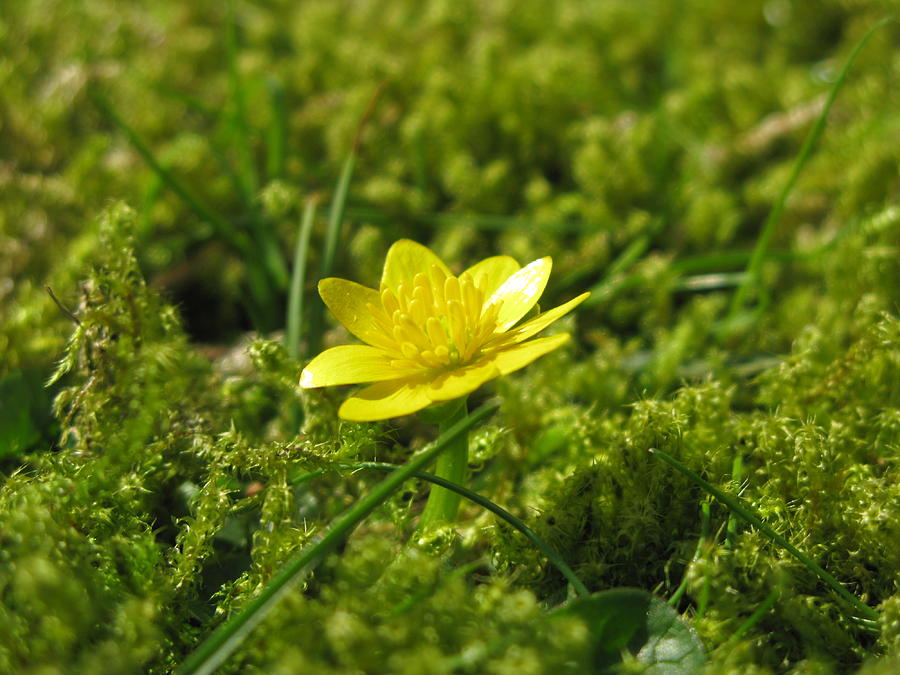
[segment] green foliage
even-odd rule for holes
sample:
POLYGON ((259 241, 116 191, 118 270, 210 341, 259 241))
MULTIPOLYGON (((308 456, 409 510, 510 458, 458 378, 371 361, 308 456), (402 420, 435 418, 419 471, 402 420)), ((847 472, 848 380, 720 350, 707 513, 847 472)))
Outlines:
MULTIPOLYGON (((627 585, 666 600, 703 641, 713 673, 896 672, 900 655, 900 479, 899 265, 897 23, 875 32, 845 81, 818 144, 792 192, 758 271, 769 301, 731 327, 722 324, 770 212, 846 58, 867 30, 896 7, 882 0, 803 2, 448 2, 158 2, 151 9, 106 0, 5 2, 0 29, 0 590, 0 672, 169 672, 218 626, 265 590, 283 565, 371 489, 381 477, 340 468, 347 460, 404 461, 435 436, 429 426, 412 419, 363 426, 336 420, 341 391, 298 391, 299 357, 311 339, 331 346, 348 337, 326 320, 309 329, 316 279, 325 271, 374 286, 388 245, 402 235, 430 244, 456 269, 484 256, 555 257, 547 305, 591 287, 592 299, 558 329, 574 333, 570 345, 472 396, 498 395, 502 412, 471 434, 471 487, 513 513, 557 549, 593 593, 627 585), (646 452, 661 449, 724 492, 735 495, 879 615, 878 630, 855 621, 849 605, 762 532, 738 522, 684 477, 646 452), (303 307, 282 347, 288 262, 308 199, 333 209, 346 198, 344 223, 310 219, 307 263, 293 296, 303 307), (386 83, 359 138, 349 191, 335 190, 367 105, 382 82, 386 83), (162 177, 166 171, 223 220, 210 219, 162 177), (144 143, 160 168, 149 168, 125 128, 144 143), (98 92, 124 124, 115 125, 94 103, 98 92)), ((565 579, 527 539, 475 505, 463 503, 459 527, 427 548, 410 541, 428 487, 411 481, 362 523, 342 547, 282 600, 225 665, 224 672, 582 673, 599 648, 590 626, 576 616, 547 621, 548 612, 573 594, 565 579)))

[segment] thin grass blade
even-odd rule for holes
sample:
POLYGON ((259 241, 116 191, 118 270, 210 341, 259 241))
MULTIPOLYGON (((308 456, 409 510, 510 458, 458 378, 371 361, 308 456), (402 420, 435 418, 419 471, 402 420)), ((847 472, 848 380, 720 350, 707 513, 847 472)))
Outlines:
POLYGON ((287 137, 287 110, 285 92, 283 84, 277 78, 268 78, 266 84, 269 95, 271 116, 266 135, 266 173, 269 181, 276 180, 283 176, 285 164, 287 137))
POLYGON ((234 146, 239 159, 240 174, 245 191, 252 196, 256 193, 258 186, 258 178, 252 151, 252 139, 246 113, 246 88, 238 66, 238 58, 237 17, 233 0, 227 0, 227 15, 225 36, 226 58, 231 99, 233 108, 231 117, 234 146))
POLYGON ((309 244, 316 211, 317 204, 315 199, 308 199, 305 206, 296 242, 286 321, 285 348, 292 357, 296 359, 300 357, 300 344, 301 326, 304 310, 304 290, 306 283, 309 252, 309 244))
POLYGON ((888 18, 881 21, 871 28, 854 47, 830 92, 825 104, 815 123, 805 139, 787 181, 762 227, 746 269, 747 276, 734 294, 725 323, 731 325, 742 311, 752 291, 762 292, 761 283, 761 269, 770 244, 782 215, 788 198, 801 172, 811 157, 813 148, 823 133, 827 118, 836 98, 860 52, 876 32, 893 19, 888 18))
POLYGON ((695 483, 728 508, 730 512, 738 516, 758 529, 786 550, 849 603, 863 614, 864 618, 878 620, 879 614, 848 591, 841 583, 773 529, 759 516, 743 505, 739 499, 725 493, 708 482, 677 460, 664 452, 656 449, 649 449, 651 454, 661 459, 695 483))

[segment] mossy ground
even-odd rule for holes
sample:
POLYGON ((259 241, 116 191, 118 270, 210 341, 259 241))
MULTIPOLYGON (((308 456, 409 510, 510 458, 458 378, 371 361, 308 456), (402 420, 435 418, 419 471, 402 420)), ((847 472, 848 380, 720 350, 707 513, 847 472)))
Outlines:
MULTIPOLYGON (((339 423, 334 412, 343 392, 300 392, 295 385, 301 365, 280 344, 288 289, 284 275, 306 198, 329 200, 364 110, 380 83, 386 83, 363 131, 337 261, 337 275, 373 285, 388 245, 403 235, 428 244, 458 268, 491 254, 555 258, 547 305, 591 287, 594 298, 564 323, 577 336, 568 347, 483 390, 501 400, 501 412, 472 434, 472 488, 512 511, 556 547, 592 591, 631 585, 670 599, 685 582, 676 606, 707 646, 710 673, 893 673, 900 667, 900 264, 900 106, 898 24, 888 24, 869 41, 844 84, 815 153, 792 192, 761 271, 762 290, 736 315, 728 310, 762 226, 841 67, 861 35, 897 7, 890 1, 758 2, 235 2, 233 19, 225 3, 26 0, 5 4, 0 19, 0 630, 0 673, 167 672, 227 615, 245 605, 283 563, 380 478, 335 468, 348 460, 403 461, 434 434, 415 418, 376 424, 339 423), (739 494, 772 526, 880 614, 880 633, 859 626, 851 607, 757 529, 729 522, 729 512, 647 451, 661 449, 724 490, 739 494), (131 126, 164 168, 226 222, 210 223, 146 164, 108 109, 131 126), (50 300, 48 284, 74 319, 50 300), (771 608, 744 624, 771 597, 771 608)), ((428 549, 409 542, 426 486, 411 483, 362 524, 343 547, 277 607, 226 664, 225 672, 544 673, 584 667, 588 635, 577 619, 548 626, 541 615, 567 597, 566 581, 525 539, 476 506, 464 507, 456 537, 428 549)), ((310 267, 322 266, 325 218, 313 229, 310 267)), ((309 282, 305 307, 318 301, 309 282)))

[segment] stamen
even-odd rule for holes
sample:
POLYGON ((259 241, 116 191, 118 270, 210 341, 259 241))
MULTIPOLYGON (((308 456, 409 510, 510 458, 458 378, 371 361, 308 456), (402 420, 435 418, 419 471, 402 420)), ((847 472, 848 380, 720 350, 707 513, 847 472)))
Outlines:
POLYGON ((402 354, 409 360, 416 360, 419 355, 419 351, 413 343, 409 342, 402 342, 400 346, 402 354))
POLYGON ((462 361, 467 362, 471 360, 474 355, 479 349, 482 346, 480 341, 475 340, 471 340, 462 355, 462 361))
POLYGON ((396 294, 400 309, 405 312, 408 311, 409 293, 407 285, 402 282, 398 284, 396 294))
POLYGON ((390 366, 393 368, 406 370, 411 369, 415 370, 419 368, 420 364, 414 360, 404 359, 394 359, 390 361, 390 366))
POLYGON ((478 294, 470 279, 467 277, 461 280, 461 292, 468 325, 472 330, 476 327, 478 323, 481 311, 481 307, 478 301, 478 294))
POLYGON ((400 309, 400 305, 395 295, 392 290, 388 288, 384 288, 381 292, 381 297, 382 305, 387 316, 391 317, 394 313, 400 309))
MULTIPOLYGON (((412 301, 409 304, 409 315, 414 322, 419 326, 424 326, 428 317, 426 313, 428 309, 432 309, 427 305, 426 305, 423 299, 414 297, 412 301)), ((415 290, 422 290, 420 287, 415 290)))
POLYGON ((452 277, 447 277, 444 283, 444 296, 447 303, 453 301, 462 302, 459 278, 451 276, 452 277))
POLYGON ((447 340, 447 336, 439 320, 433 316, 428 318, 425 324, 427 333, 431 343, 436 349, 442 346, 446 348, 448 344, 447 340))
MULTIPOLYGON (((429 311, 433 313, 434 309, 434 299, 430 285, 422 286, 417 285, 413 293, 413 300, 421 303, 429 311)), ((416 275, 420 277, 425 275, 416 275)))
POLYGON ((433 296, 433 305, 436 316, 443 316, 446 312, 445 298, 443 290, 447 276, 437 265, 432 265, 430 270, 431 288, 433 296))
POLYGON ((400 319, 398 324, 403 332, 406 341, 412 342, 420 349, 427 348, 431 345, 428 337, 422 329, 420 324, 416 323, 410 315, 406 314, 401 314, 400 319))
POLYGON ((414 295, 417 288, 431 286, 426 275, 420 272, 414 276, 413 285, 413 293, 414 295))
POLYGON ((447 303, 449 312, 449 323, 452 343, 456 348, 460 353, 464 350, 467 341, 465 313, 462 304, 457 300, 451 300, 447 303))
POLYGON ((434 351, 428 350, 420 352, 419 356, 428 366, 433 367, 438 367, 445 364, 437 357, 434 351))
POLYGON ((476 280, 467 274, 459 278, 448 274, 435 265, 426 273, 417 273, 412 280, 406 280, 393 288, 382 288, 381 293, 381 308, 371 304, 366 306, 381 334, 373 337, 372 342, 397 355, 391 363, 399 369, 444 368, 454 364, 470 362, 479 352, 489 348, 499 334, 497 325, 500 303, 488 304, 485 288, 487 276, 483 274, 476 280))

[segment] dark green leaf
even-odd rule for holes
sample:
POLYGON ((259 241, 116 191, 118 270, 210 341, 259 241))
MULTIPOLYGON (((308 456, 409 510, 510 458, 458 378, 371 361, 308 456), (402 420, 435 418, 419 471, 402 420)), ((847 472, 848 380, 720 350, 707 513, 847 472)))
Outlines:
POLYGON ((582 619, 590 630, 593 641, 593 672, 601 674, 618 672, 625 654, 629 654, 639 663, 646 667, 645 673, 656 675, 687 675, 699 672, 706 662, 703 646, 695 634, 665 602, 642 590, 623 588, 598 593, 590 597, 575 600, 562 609, 553 613, 553 617, 576 616, 582 619))

